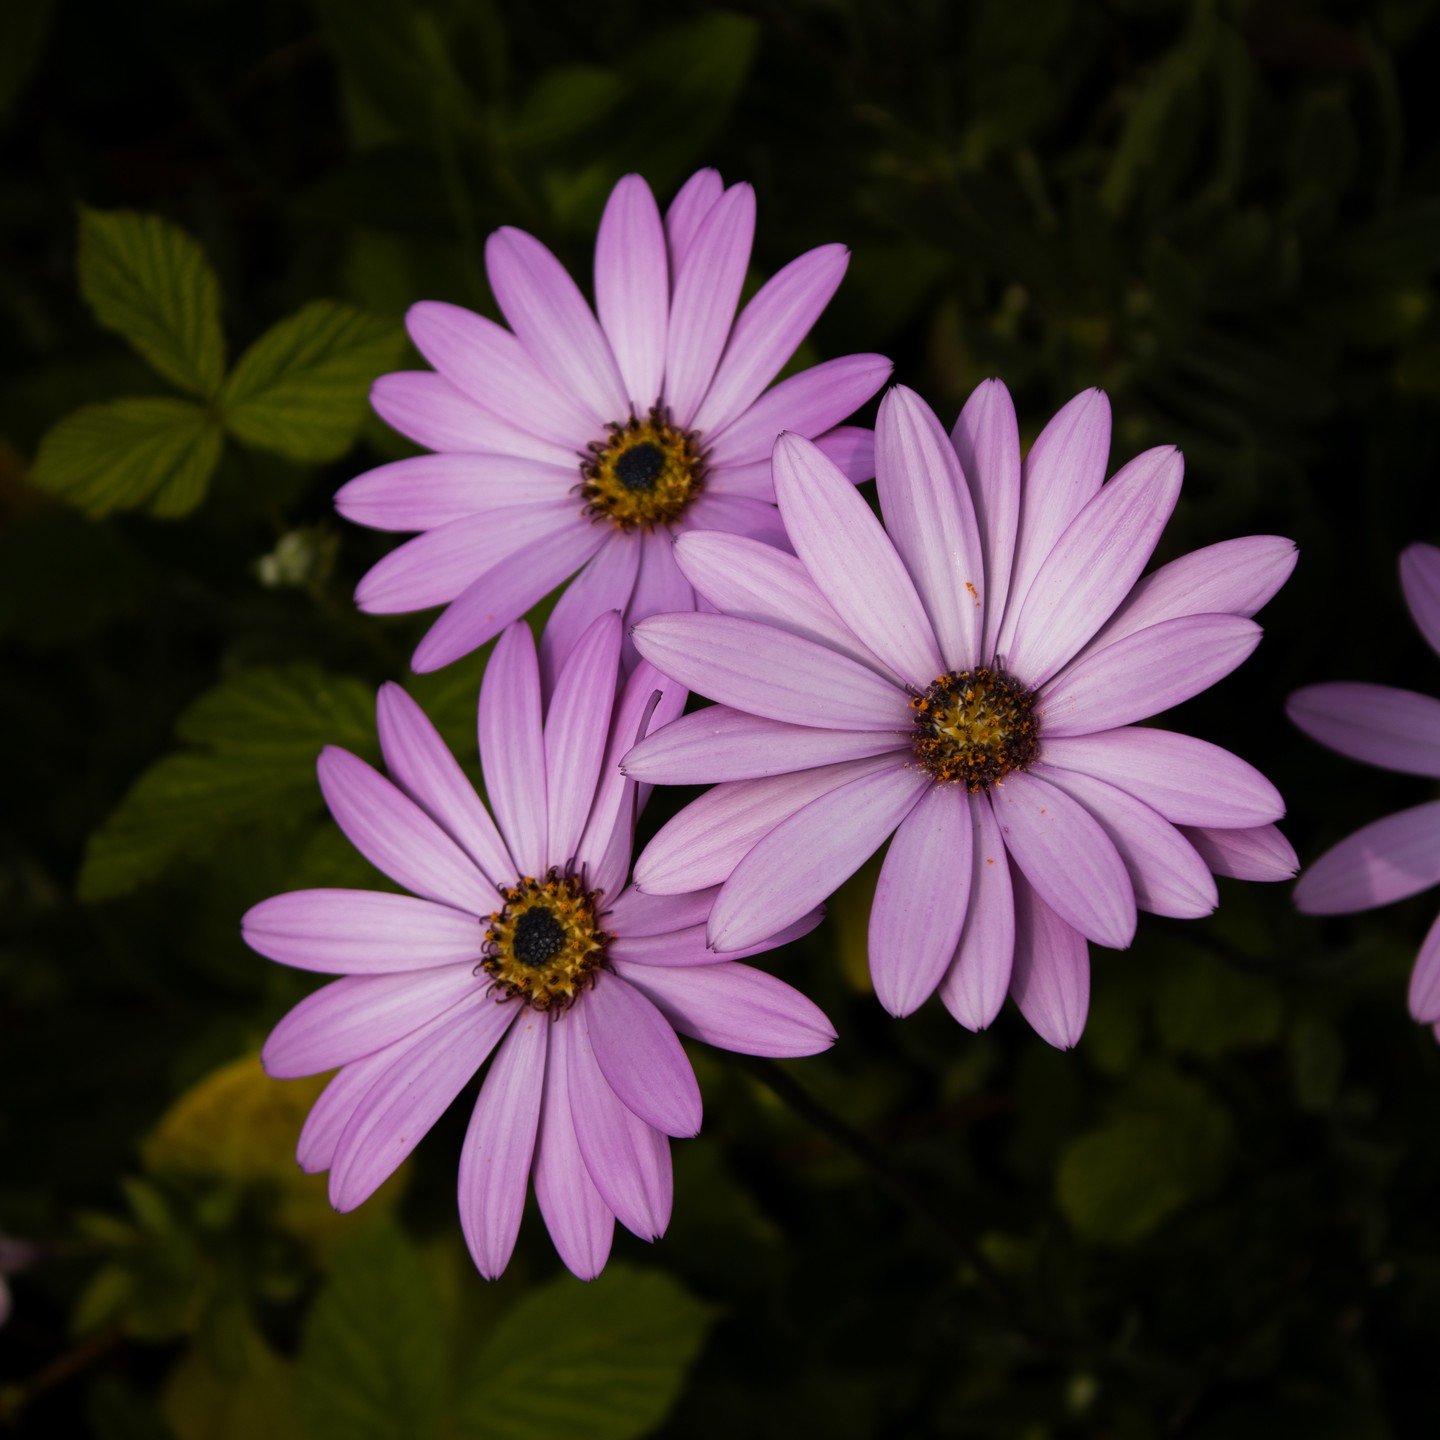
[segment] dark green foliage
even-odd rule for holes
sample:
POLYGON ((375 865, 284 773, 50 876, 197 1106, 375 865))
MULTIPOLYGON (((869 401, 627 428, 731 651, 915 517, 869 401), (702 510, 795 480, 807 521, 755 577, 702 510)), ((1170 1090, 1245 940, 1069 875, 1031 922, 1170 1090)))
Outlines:
POLYGON ((949 419, 977 379, 1000 372, 1014 390, 1027 437, 1072 392, 1099 383, 1115 404, 1117 461, 1158 442, 1185 449, 1187 489, 1161 558, 1238 533, 1288 533, 1302 553, 1255 660, 1176 719, 1262 766, 1291 801, 1287 830, 1306 859, 1367 819, 1430 796, 1415 782, 1329 757, 1287 728, 1282 697, 1301 682, 1352 677, 1440 692, 1440 669, 1407 624, 1394 571, 1403 544, 1440 538, 1440 135, 1429 106, 1439 39, 1434 0, 1298 4, 1208 0, 843 0, 517 5, 490 0, 167 0, 139 5, 0 3, 0 740, 0 1232, 40 1242, 0 1339, 0 1433, 126 1440, 803 1435, 834 1437, 1405 1437, 1434 1431, 1428 1382, 1440 1296, 1440 1051, 1404 1014, 1405 978, 1436 898, 1320 925, 1294 915, 1284 889, 1223 884, 1218 915, 1185 927, 1145 917, 1131 953, 1096 953, 1090 1026, 1075 1054, 1053 1053, 1009 1010, 988 1036, 963 1033, 933 1005, 899 1025, 864 993, 864 880, 773 966, 826 1006, 843 1043, 788 1073, 862 1134, 933 1216, 930 1224, 735 1063, 693 1047, 707 1100, 704 1137, 676 1147, 676 1221, 653 1251, 621 1234, 610 1271, 588 1288, 564 1274, 532 1209, 505 1279, 480 1281, 457 1234, 455 1170, 466 1099, 361 1215, 337 1218, 289 1158, 312 1087, 263 1081, 252 1058, 269 1026, 314 984, 246 952, 237 917, 262 895, 307 884, 382 884, 325 822, 312 766, 326 742, 374 757, 373 690, 403 679, 473 770, 477 658, 420 681, 404 668, 422 622, 358 616, 353 582, 392 542, 338 522, 329 499, 344 478, 410 451, 365 411, 372 376, 406 362, 400 321, 414 299, 448 299, 490 312, 482 241, 500 223, 537 232, 585 279, 595 221, 616 177, 639 169, 666 195, 701 163, 757 185, 755 284, 809 245, 840 239, 854 252, 849 277, 800 358, 877 349, 949 419))

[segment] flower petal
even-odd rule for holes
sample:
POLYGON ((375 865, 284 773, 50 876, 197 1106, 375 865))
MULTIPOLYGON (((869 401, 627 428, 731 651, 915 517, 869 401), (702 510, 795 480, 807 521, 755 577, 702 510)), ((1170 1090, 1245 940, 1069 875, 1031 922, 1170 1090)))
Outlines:
POLYGON ((1056 1048, 1072 1049, 1082 1035, 1088 1011, 1090 979, 1089 955, 1084 937, 1055 913, 1019 873, 1014 875, 1016 933, 1014 965, 1010 991, 1026 1019, 1041 1037, 1056 1048))
POLYGON ((708 929, 711 946, 720 952, 733 952, 771 934, 811 910, 860 867, 913 808, 931 779, 892 760, 889 768, 852 780, 815 800, 775 827, 746 854, 724 885, 711 913, 708 929))
MULTIPOLYGON (((1007 668, 1035 689, 1075 655, 1109 618, 1147 564, 1179 496, 1183 466, 1179 451, 1171 447, 1149 451, 1127 464, 1073 520, 1040 567, 1024 599, 1012 633, 1008 617, 1001 632, 1000 649, 1007 657, 1007 668)), ((1012 580, 1012 596, 1020 576, 1018 569, 1012 580)))
POLYGON ((832 429, 872 397, 887 380, 893 368, 891 360, 876 354, 859 354, 832 359, 788 377, 764 393, 752 406, 710 439, 708 458, 714 468, 747 464, 769 459, 778 435, 787 431, 810 439, 832 429))
POLYGON ((274 896, 252 907, 241 920, 245 942, 263 956, 295 968, 323 973, 364 974, 421 970, 447 964, 478 961, 482 955, 483 932, 476 915, 412 896, 348 889, 311 889, 274 896))
POLYGON ((1125 727, 1093 735, 1042 738, 1041 754, 1047 764, 1094 775, 1137 797, 1174 824, 1228 828, 1248 828, 1276 821, 1284 815, 1284 803, 1275 787, 1257 770, 1229 752, 1195 737, 1149 727, 1125 727))
POLYGON ((623 379, 634 413, 643 417, 659 401, 664 378, 670 291, 669 260, 664 228, 656 201, 646 181, 636 173, 624 176, 612 190, 598 229, 595 256, 595 290, 598 315, 623 379))
POLYGON ((1335 682, 1307 686, 1292 693, 1285 705, 1290 721, 1312 738, 1342 754, 1371 765, 1418 776, 1440 777, 1440 700, 1394 687, 1356 682, 1335 682))
POLYGON ((1376 820, 1337 843, 1303 870, 1294 892, 1296 906, 1306 914, 1331 915, 1370 909, 1404 899, 1440 882, 1440 801, 1432 801, 1376 820))
POLYGON ((999 652, 1008 655, 1017 638, 1020 615, 1032 585, 1066 529, 1100 491, 1105 478, 1111 435, 1111 416, 1108 398, 1096 388, 1075 396, 1048 423, 1036 439, 1024 461, 1017 539, 1009 582, 1009 601, 997 641, 999 652))
POLYGON ((573 504, 574 470, 509 454, 442 454, 412 457, 380 466, 352 479, 337 492, 334 502, 339 513, 354 523, 385 531, 427 531, 474 515, 507 516, 514 507, 533 508, 536 501, 573 504))
POLYGON ((513 883, 518 869, 505 847, 491 814, 485 809, 468 778, 423 710, 399 685, 388 681, 381 689, 377 702, 378 731, 384 760, 394 782, 458 842, 496 888, 513 883))
POLYGON ((1293 541, 1277 536, 1248 536, 1221 542, 1179 557, 1139 580, 1111 619, 1096 636, 1089 649, 1095 649, 1167 620, 1186 615, 1221 613, 1251 617, 1263 607, 1288 579, 1299 556, 1293 541))
POLYGON ((665 402, 674 423, 688 430, 711 381, 730 333, 749 262, 755 223, 755 195, 749 184, 737 184, 726 191, 704 216, 676 269, 665 365, 665 402))
POLYGON ((1402 552, 1399 563, 1400 577, 1405 600, 1420 633, 1433 650, 1440 654, 1440 549, 1428 544, 1414 544, 1402 552))
POLYGON ((936 638, 946 669, 970 669, 979 663, 984 630, 984 607, 988 602, 980 536, 969 489, 954 447, 931 408, 910 389, 896 385, 881 401, 876 431, 877 487, 885 526, 915 585, 936 638))
MULTIPOLYGON (((313 1174, 330 1168, 340 1139, 359 1105, 380 1077, 412 1045, 418 1043, 421 1037, 413 1034, 342 1068, 326 1086, 308 1114, 297 1143, 296 1160, 303 1172, 313 1174)), ((425 1028, 427 1033, 443 1020, 442 1015, 425 1028)))
POLYGON ((847 655, 899 684, 899 678, 858 641, 814 583, 801 560, 768 544, 745 537, 714 531, 694 531, 677 538, 674 558, 694 587, 721 613, 782 629, 847 655))
POLYGON ((693 530, 726 532, 753 538, 788 554, 792 547, 779 512, 771 499, 763 500, 739 495, 710 493, 702 495, 688 510, 677 525, 677 530, 682 534, 693 530))
POLYGON ((548 248, 528 233, 504 226, 488 237, 485 249, 487 273, 494 296, 512 330, 544 373, 555 377, 599 426, 623 420, 630 412, 624 385, 604 333, 573 279, 548 248))
POLYGON ((981 538, 986 580, 983 655, 987 661, 993 657, 1000 627, 1007 609, 1020 512, 1022 467, 1016 415, 1008 390, 1000 380, 984 380, 969 397, 950 435, 969 486, 981 538))
POLYGON ((566 549, 576 533, 588 539, 590 528, 576 512, 572 496, 561 494, 558 498, 533 500, 503 508, 503 524, 496 522, 500 512, 474 514, 447 523, 408 540, 373 565, 356 588, 355 601, 362 610, 372 614, 397 614, 449 603, 477 580, 500 569, 529 570, 529 564, 514 557, 566 549))
POLYGON ((548 1037, 554 1028, 543 1015, 527 1010, 511 1025, 483 1082, 462 1146, 458 1176, 458 1202, 462 1231, 479 1272, 487 1279, 495 1279, 503 1272, 512 1254, 522 1218, 545 1086, 548 1037))
POLYGON ((1413 1018, 1422 1023, 1431 1024, 1440 1020, 1440 918, 1432 924, 1419 951, 1409 983, 1408 1008, 1413 1018))
POLYGON ((396 1170, 459 1094, 524 1007, 513 1002, 498 1003, 482 991, 471 1001, 463 1002, 445 1014, 440 1024, 410 1046, 387 1068, 356 1107, 338 1143, 330 1172, 329 1191, 332 1206, 344 1213, 360 1205, 396 1170))
POLYGON ((560 596, 551 612, 540 641, 540 663, 543 689, 546 696, 553 694, 556 678, 578 639, 600 615, 612 610, 624 614, 629 607, 639 568, 643 542, 641 537, 617 531, 611 535, 560 596))
POLYGON ((1233 614, 1187 615, 1157 623, 1070 662, 1038 694, 1044 736, 1080 735, 1111 729, 1163 712, 1204 691, 1244 662, 1258 645, 1263 631, 1254 621, 1233 614))
POLYGON ((533 1180, 537 1202, 559 1255, 567 1267, 582 1280, 594 1279, 603 1269, 613 1241, 614 1217, 591 1180, 578 1144, 571 1113, 567 1060, 570 1038, 580 1030, 576 1025, 555 1025, 548 1048, 543 1103, 535 1152, 533 1180))
POLYGON ((857 662, 815 643, 764 624, 722 615, 694 613, 654 616, 635 627, 634 636, 639 652, 659 669, 690 688, 721 703, 768 718, 827 729, 865 730, 908 729, 912 717, 905 694, 857 662))
MULTIPOLYGON (((855 484, 873 478, 875 471, 875 432, 863 427, 841 424, 814 437, 814 444, 855 484)), ((771 457, 767 454, 762 459, 741 465, 731 465, 709 469, 706 478, 706 489, 714 495, 740 495, 773 503, 775 499, 771 457)))
POLYGON ((1294 849, 1274 825, 1243 829, 1211 829, 1181 826, 1181 831, 1214 874, 1243 880, 1273 882, 1293 879, 1300 867, 1294 849))
POLYGON ((442 375, 425 370, 386 374, 375 380, 370 393, 371 407, 387 425, 420 446, 436 452, 464 452, 509 455, 574 469, 577 460, 576 446, 543 439, 472 402, 442 375))
POLYGON ((477 916, 489 915, 500 907, 497 891, 460 847, 420 807, 360 758, 336 746, 327 746, 316 763, 320 787, 332 815, 356 849, 387 876, 420 897, 453 905, 477 916))
POLYGON ((677 1137, 694 1136, 699 1130, 703 1111, 700 1093, 691 1065, 673 1029, 650 1001, 619 977, 601 977, 599 984, 585 996, 582 1008, 591 1046, 603 1075, 618 1098, 641 1119, 664 1133, 677 1137))
POLYGON ((724 192, 723 180, 714 168, 705 168, 690 176, 673 199, 665 218, 666 234, 670 257, 670 270, 672 283, 705 217, 724 192))
POLYGON ((514 548, 499 562, 470 582, 436 621, 417 648, 411 664, 418 673, 436 670, 485 644, 588 561, 605 541, 605 532, 572 516, 577 523, 567 524, 536 541, 526 541, 507 518, 506 543, 514 548))
POLYGON ((717 432, 745 411, 761 394, 795 352, 830 301, 843 278, 849 262, 849 250, 841 244, 820 245, 792 261, 765 283, 740 313, 708 390, 694 416, 693 427, 702 433, 717 432))
POLYGON ((639 658, 629 631, 634 624, 651 616, 694 611, 695 597, 692 587, 679 568, 674 558, 674 541, 668 531, 658 531, 642 537, 637 579, 626 614, 625 668, 633 669, 639 658))
POLYGON ((894 758, 888 755, 841 763, 758 780, 719 784, 699 797, 662 827, 635 863, 635 884, 655 894, 677 894, 718 885, 726 881, 745 854, 772 829, 816 798, 856 778, 893 767, 894 758))
POLYGON ((544 734, 548 827, 546 849, 553 863, 566 864, 575 854, 591 809, 609 734, 617 684, 622 633, 619 614, 611 611, 597 619, 577 643, 559 677, 546 714, 544 734))
POLYGON ((562 1023, 565 1033, 567 1076, 573 1126, 586 1169, 601 1198, 619 1221, 644 1241, 656 1240, 668 1227, 673 1197, 673 1179, 668 1138, 636 1116, 614 1093, 600 1069, 584 1025, 562 1023))
POLYGON ((266 1073, 279 1080, 322 1073, 367 1056, 406 1037, 484 986, 467 963, 424 971, 377 975, 349 976, 326 985, 294 1006, 270 1033, 261 1052, 266 1073))
POLYGON ((813 1055, 831 1047, 836 1037, 832 1025, 822 1011, 797 990, 774 977, 746 965, 727 962, 684 968, 665 968, 616 962, 617 973, 648 998, 677 1032, 731 1052, 785 1058, 813 1055))
POLYGON ((1032 773, 1016 773, 990 791, 990 798, 1010 853, 1030 884, 1059 916, 1091 940, 1122 950, 1134 939, 1137 918, 1134 888, 1117 848, 1088 809, 1054 785, 1032 773))
POLYGON ((810 576, 848 628, 873 652, 880 655, 917 689, 924 690, 945 668, 934 632, 907 568, 880 523, 856 489, 811 442, 787 434, 777 441, 773 458, 777 496, 788 534, 810 576))
POLYGON ((938 986, 940 998, 955 1019, 972 1031, 982 1031, 992 1023, 1002 1007, 1009 988, 1014 957, 1015 913, 1010 866, 999 824, 985 795, 967 796, 972 828, 972 868, 964 926, 952 963, 938 986))
POLYGON ((898 826, 882 866, 870 914, 868 931, 870 971, 878 1000, 891 1015, 908 1016, 932 995, 953 960, 964 926, 972 875, 972 820, 967 793, 960 787, 932 785, 898 826))
POLYGON ((679 895, 648 894, 630 885, 622 892, 603 914, 604 927, 615 936, 627 938, 654 937, 705 924, 719 886, 679 895))
POLYGON ((542 876, 553 861, 547 842, 548 789, 537 656, 530 626, 517 621, 500 636, 487 665, 480 690, 478 722, 480 756, 487 794, 506 844, 522 875, 542 876))
POLYGON ((779 930, 720 955, 710 943, 704 921, 688 928, 652 935, 623 934, 612 941, 608 952, 611 959, 648 967, 675 968, 711 965, 721 961, 730 961, 774 950, 811 932, 823 917, 823 910, 815 908, 779 930))
POLYGON ((1112 785, 1088 775, 1041 766, 1038 773, 1084 806, 1103 828, 1123 860, 1134 888, 1137 906, 1152 913, 1179 918, 1199 918, 1214 912, 1219 896, 1209 869, 1194 847, 1177 828, 1144 803, 1112 785))
POLYGON ((419 351, 462 396, 479 404, 487 412, 577 456, 598 433, 593 418, 575 398, 553 384, 516 336, 491 320, 455 305, 425 300, 410 307, 406 320, 409 333, 419 351))

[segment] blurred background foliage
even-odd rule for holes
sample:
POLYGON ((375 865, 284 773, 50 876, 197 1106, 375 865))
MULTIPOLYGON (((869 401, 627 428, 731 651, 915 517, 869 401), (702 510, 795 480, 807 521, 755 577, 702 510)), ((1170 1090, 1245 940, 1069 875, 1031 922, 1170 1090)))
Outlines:
MULTIPOLYGON (((533 229, 585 275, 594 223, 616 177, 639 169, 664 196, 701 163, 758 187, 757 281, 808 245, 840 238, 855 251, 848 280, 806 350, 880 349, 947 417, 982 376, 1008 379, 1029 435, 1074 390, 1100 383, 1115 403, 1117 459, 1171 440, 1187 453, 1188 487, 1164 553, 1258 530, 1294 535, 1303 554, 1257 659, 1178 718, 1267 768, 1291 800, 1288 830, 1304 857, 1414 793, 1414 783, 1326 756, 1286 728, 1280 702, 1295 683, 1353 677, 1435 690, 1440 674, 1403 616, 1394 559, 1405 542, 1440 539, 1440 136, 1428 104, 1437 54, 1434 0, 1318 4, 1287 0, 754 0, 732 5, 424 0, 10 0, 0 8, 0 736, 0 1272, 0 1425, 22 1436, 146 1440, 631 1436, 1361 1437, 1433 1434, 1428 1376, 1440 1311, 1440 1054, 1404 1013, 1404 981, 1433 900, 1323 925, 1294 916, 1283 889, 1223 884, 1218 915, 1185 927, 1147 918, 1129 954, 1097 953, 1091 1021, 1075 1054, 1051 1052, 1011 1013, 975 1038, 938 1010, 895 1024, 865 994, 864 873, 837 898, 825 927, 775 960, 838 1021, 843 1044, 787 1076, 855 1129, 866 1163, 731 1060, 696 1053, 708 1102, 704 1137, 677 1147, 677 1217, 654 1250, 622 1235, 610 1272, 589 1288, 565 1276, 533 1214, 503 1282, 479 1281, 460 1244, 452 1194, 463 1102, 365 1213, 337 1218, 290 1157, 314 1084, 266 1082, 253 1055, 268 1028, 311 984, 244 951, 236 918, 257 897, 309 883, 375 883, 322 817, 311 762, 325 741, 373 751, 373 688, 403 671, 418 626, 357 616, 349 591, 387 541, 338 525, 328 500, 341 480, 406 448, 365 412, 366 382, 404 354, 403 310, 422 296, 489 308, 480 247, 501 222, 533 229)), ((411 685, 470 763, 478 660, 411 685)))

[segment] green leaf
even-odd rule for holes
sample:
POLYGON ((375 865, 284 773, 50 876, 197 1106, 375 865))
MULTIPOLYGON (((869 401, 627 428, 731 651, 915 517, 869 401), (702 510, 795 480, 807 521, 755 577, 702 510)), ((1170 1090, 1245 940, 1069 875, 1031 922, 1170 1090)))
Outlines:
POLYGON ((460 1402, 457 1432, 475 1440, 564 1440, 583 1435, 588 1440, 627 1440, 647 1434, 669 1413, 703 1341, 714 1312, 662 1274, 612 1266, 596 1282, 583 1286, 568 1276, 537 1289, 512 1308, 491 1334, 477 1361, 475 1377, 460 1402))
POLYGON ((44 437, 29 477, 32 483, 95 517, 143 506, 159 517, 172 518, 191 512, 202 499, 219 460, 223 435, 207 412, 190 401, 164 397, 135 397, 86 406, 59 421, 44 437))
POLYGON ((201 246, 183 230, 154 215, 123 211, 105 212, 82 208, 78 265, 81 291, 101 324, 128 341, 159 374, 189 392, 209 398, 218 392, 224 375, 224 344, 220 321, 219 284, 201 246))
POLYGON ((272 1350, 246 1316, 235 1323, 228 1346, 200 1341, 175 1365, 165 1383, 160 1402, 164 1418, 178 1440, 303 1440, 304 1434, 297 1419, 293 1397, 293 1368, 272 1350))
POLYGON ((176 727, 182 739, 199 748, 165 757, 147 770, 88 844, 78 883, 80 899, 91 902, 124 894, 161 875, 178 862, 207 856, 227 833, 246 825, 275 828, 291 826, 311 816, 320 804, 314 777, 315 757, 326 743, 339 743, 364 752, 373 750, 372 696, 363 684, 308 666, 243 671, 198 700, 176 727))
POLYGON ((437 1433, 445 1393, 448 1334, 430 1275, 417 1251, 393 1224, 381 1223, 370 1227, 342 1250, 307 1319, 294 1384, 299 1410, 315 1440, 422 1440, 437 1433))
POLYGON ((220 400, 226 426, 235 438, 301 462, 323 462, 339 458, 353 443, 363 421, 369 386, 379 374, 397 364, 405 341, 402 329, 394 324, 338 302, 314 301, 267 331, 241 356, 224 387, 220 400))

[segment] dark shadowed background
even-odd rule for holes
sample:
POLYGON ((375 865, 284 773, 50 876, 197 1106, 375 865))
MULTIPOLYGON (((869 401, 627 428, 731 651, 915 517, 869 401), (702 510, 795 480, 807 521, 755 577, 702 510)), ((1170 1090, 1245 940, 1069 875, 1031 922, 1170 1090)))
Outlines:
MULTIPOLYGON (((594 225, 615 178, 638 169, 664 198, 699 164, 756 185, 760 214, 752 284, 813 243, 847 241, 852 270, 801 358, 880 349, 949 422, 974 382, 999 373, 1014 391, 1026 439, 1075 390, 1099 383, 1115 405, 1117 462, 1157 442, 1184 448, 1188 484, 1161 558, 1238 533, 1282 532, 1302 548, 1255 659, 1173 721, 1233 748, 1278 780, 1302 857, 1428 790, 1324 753, 1286 727, 1281 701, 1297 683, 1352 677, 1440 691, 1440 668, 1404 615, 1394 561, 1410 540, 1440 540, 1440 144, 1424 107, 1436 64, 1436 4, 824 0, 732 6, 357 0, 7 0, 0 8, 0 932, 0 1252, 14 1311, 0 1334, 0 1432, 107 1440, 447 1440, 669 1437, 1401 1437, 1435 1433, 1429 1384, 1440 1325, 1440 1052, 1404 1012, 1405 980, 1435 898, 1324 925, 1292 914, 1286 888, 1223 883, 1218 915, 1186 926, 1145 917, 1130 953, 1095 952, 1092 1017, 1075 1053, 1053 1052, 1009 1009, 986 1036, 961 1031, 935 1002, 900 1024, 865 993, 863 876, 812 937, 771 959, 836 1019, 841 1045, 786 1072, 874 1144, 885 1180, 727 1058, 695 1049, 708 1109, 702 1138, 678 1145, 676 1219, 653 1250, 621 1232, 607 1275, 587 1288, 564 1273, 533 1210, 503 1282, 480 1281, 463 1250, 452 1198, 466 1096, 394 1181, 358 1215, 337 1218, 290 1157, 314 1084, 266 1082, 253 1056, 270 1025, 313 984, 244 950, 237 916, 275 889, 373 881, 322 816, 312 757, 329 740, 373 752, 373 688, 400 675, 421 624, 359 617, 351 587, 390 541, 339 524, 328 503, 341 480, 406 448, 364 411, 367 381, 404 355, 403 310, 421 297, 487 308, 482 238, 502 222, 533 230, 585 275, 594 225), (196 341, 208 385, 160 365, 120 296, 137 284, 221 317, 226 348, 196 341), (981 1284, 965 1247, 987 1256, 1002 1285, 981 1284), (936 1226, 894 1197, 894 1183, 924 1198, 936 1226)), ((476 662, 411 685, 473 765, 476 662)))

